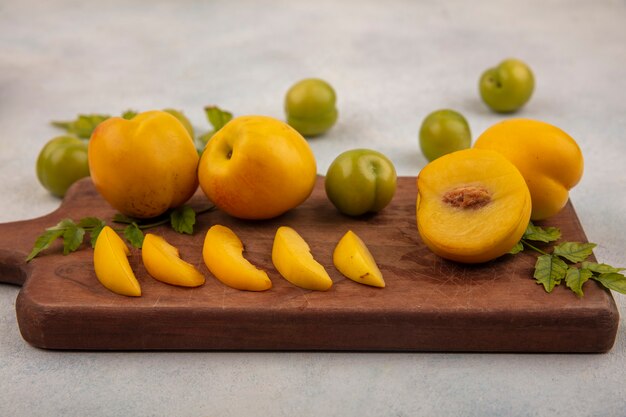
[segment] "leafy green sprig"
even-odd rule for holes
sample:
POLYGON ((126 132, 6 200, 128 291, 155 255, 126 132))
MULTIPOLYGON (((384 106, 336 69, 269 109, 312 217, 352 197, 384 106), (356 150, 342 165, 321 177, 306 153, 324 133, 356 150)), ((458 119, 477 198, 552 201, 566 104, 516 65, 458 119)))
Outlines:
MULTIPOLYGON (((214 205, 197 211, 190 207, 185 205, 168 212, 161 216, 151 219, 138 219, 127 216, 117 212, 112 219, 113 223, 124 225, 123 227, 112 227, 116 232, 122 233, 126 240, 135 248, 142 248, 144 236, 143 230, 169 224, 175 232, 192 235, 197 215, 214 210, 214 205)), ((77 222, 68 218, 62 220, 54 226, 48 228, 37 238, 31 251, 26 259, 27 263, 36 257, 58 239, 63 239, 63 254, 66 255, 77 250, 83 242, 85 235, 89 237, 91 246, 95 247, 98 236, 107 223, 105 220, 95 217, 84 217, 77 222)))
MULTIPOLYGON (((63 121, 52 121, 51 124, 55 127, 64 130, 67 134, 76 136, 82 139, 89 139, 97 126, 102 122, 110 118, 111 116, 107 114, 78 114, 75 120, 63 121)), ((122 118, 129 120, 138 114, 137 111, 129 109, 120 114, 122 118)))
POLYGON ((584 295, 583 286, 589 279, 593 279, 609 289, 626 294, 626 278, 622 272, 625 268, 613 267, 606 264, 587 261, 596 245, 595 243, 572 242, 562 242, 554 246, 551 254, 537 247, 533 242, 551 243, 561 239, 561 231, 555 227, 539 227, 530 222, 522 238, 509 253, 516 254, 527 248, 539 253, 535 266, 534 277, 537 283, 543 285, 545 291, 549 293, 564 281, 567 287, 580 297, 584 295))
POLYGON ((111 117, 111 116, 104 114, 79 114, 75 120, 67 121, 52 121, 51 124, 56 127, 64 130, 69 134, 74 135, 82 139, 89 139, 91 136, 94 129, 102 122, 111 117))
POLYGON ((233 114, 214 105, 212 106, 205 106, 204 109, 207 119, 212 126, 212 130, 204 133, 196 138, 196 146, 199 153, 201 153, 211 137, 233 118, 233 114))

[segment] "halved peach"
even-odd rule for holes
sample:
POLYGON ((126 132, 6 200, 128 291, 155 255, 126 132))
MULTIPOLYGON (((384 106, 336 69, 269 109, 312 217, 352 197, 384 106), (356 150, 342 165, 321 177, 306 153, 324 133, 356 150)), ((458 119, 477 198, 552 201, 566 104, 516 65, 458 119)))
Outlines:
POLYGON ((417 179, 418 194, 416 206, 417 227, 422 240, 437 255, 450 260, 467 263, 480 263, 494 259, 508 252, 519 241, 527 227, 530 218, 531 208, 530 194, 524 179, 516 167, 503 156, 495 151, 474 149, 468 149, 445 155, 433 161, 423 168, 417 179))

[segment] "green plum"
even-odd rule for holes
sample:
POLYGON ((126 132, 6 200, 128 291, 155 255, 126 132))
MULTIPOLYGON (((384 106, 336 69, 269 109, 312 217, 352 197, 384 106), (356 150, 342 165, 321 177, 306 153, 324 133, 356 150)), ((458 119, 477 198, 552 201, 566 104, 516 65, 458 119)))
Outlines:
POLYGON ((329 199, 340 212, 351 216, 355 216, 380 211, 389 204, 395 194, 397 177, 394 165, 386 156, 379 152, 367 149, 354 149, 342 153, 331 163, 325 178, 325 190, 329 199))
POLYGON ((483 73, 480 79, 479 86, 480 94, 483 100, 493 111, 501 113, 508 113, 513 112, 521 108, 530 99, 534 89, 534 77, 530 68, 522 61, 515 59, 506 59, 496 67, 488 69, 483 73))
POLYGON ((336 106, 336 95, 334 89, 326 81, 314 78, 302 80, 293 85, 288 91, 285 98, 285 110, 287 118, 287 123, 304 136, 316 136, 326 132, 335 124, 338 116, 338 112, 336 106))
POLYGON ((423 120, 419 134, 419 141, 422 152, 426 158, 430 161, 449 153, 469 148, 471 143, 471 134, 469 125, 464 116, 457 112, 449 109, 442 109, 431 113, 423 120))
POLYGON ((38 179, 43 186, 54 195, 58 197, 63 197, 68 189, 73 183, 82 178, 90 175, 87 156, 87 152, 88 146, 86 141, 70 136, 59 136, 47 142, 40 152, 37 160, 36 171, 38 179))

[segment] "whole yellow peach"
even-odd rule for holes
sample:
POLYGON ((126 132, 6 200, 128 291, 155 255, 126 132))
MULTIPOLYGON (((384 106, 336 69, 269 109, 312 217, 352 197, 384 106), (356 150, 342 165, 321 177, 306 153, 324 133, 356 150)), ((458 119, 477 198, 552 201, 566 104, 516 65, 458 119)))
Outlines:
POLYGON ((582 177, 584 163, 581 151, 575 140, 560 128, 544 122, 527 119, 510 119, 496 124, 487 129, 476 141, 474 148, 494 150, 502 154, 518 168, 525 180, 530 191, 532 203, 531 220, 542 220, 557 214, 567 203, 569 196, 569 190, 575 186, 582 177))
POLYGON ((231 120, 210 139, 201 157, 198 170, 198 175, 201 188, 210 200, 221 210, 235 217, 246 219, 264 219, 276 217, 304 202, 312 192, 316 180, 317 170, 314 155, 307 141, 294 129, 282 121, 267 116, 242 116, 231 120))
POLYGON ((197 173, 198 155, 191 137, 181 122, 171 114, 161 111, 149 111, 140 114, 129 120, 116 117, 108 119, 98 125, 92 134, 88 148, 88 158, 91 177, 97 190, 111 206, 126 215, 139 218, 150 218, 161 214, 169 209, 182 205, 193 195, 198 186, 197 173))

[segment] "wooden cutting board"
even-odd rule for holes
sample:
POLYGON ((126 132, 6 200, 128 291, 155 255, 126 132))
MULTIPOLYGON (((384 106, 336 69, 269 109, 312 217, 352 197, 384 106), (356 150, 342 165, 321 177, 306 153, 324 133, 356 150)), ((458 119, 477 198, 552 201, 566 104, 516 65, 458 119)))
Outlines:
MULTIPOLYGON (((115 212, 101 199, 88 178, 74 185, 58 210, 42 218, 0 225, 0 281, 22 286, 16 302, 17 321, 24 340, 39 348, 57 349, 142 350, 150 349, 203 350, 296 350, 554 352, 605 352, 613 346, 618 326, 618 312, 611 293, 590 280, 585 286, 582 300, 562 285, 548 295, 532 278, 536 255, 524 253, 473 267, 446 261, 432 254, 421 241, 416 229, 415 210, 416 191, 415 178, 400 178, 394 202, 379 214, 355 219, 339 214, 325 197, 323 179, 319 177, 314 193, 303 205, 271 221, 240 221, 216 210, 199 216, 194 236, 180 235, 165 227, 151 229, 179 248, 182 258, 197 266, 207 277, 206 285, 193 289, 170 286, 152 279, 143 268, 140 251, 133 249, 129 260, 144 292, 141 298, 129 298, 109 292, 97 281, 92 264, 93 251, 87 242, 75 253, 63 257, 60 241, 29 263, 24 261, 39 233, 63 219, 96 216, 110 220, 115 212), (212 224, 229 225, 244 241, 246 258, 267 271, 273 283, 273 289, 259 294, 231 289, 213 278, 203 263, 201 253, 205 233, 212 224), (310 245, 317 260, 325 266, 335 284, 327 293, 299 289, 280 277, 271 262, 271 249, 275 230, 283 224, 295 228, 310 245), (331 263, 334 246, 350 228, 365 241, 383 272, 387 287, 382 289, 363 286, 341 276, 331 263)), ((574 210, 570 204, 550 224, 561 228, 566 241, 587 241, 574 210)), ((206 199, 199 191, 190 202, 195 207, 207 206, 206 199)))

